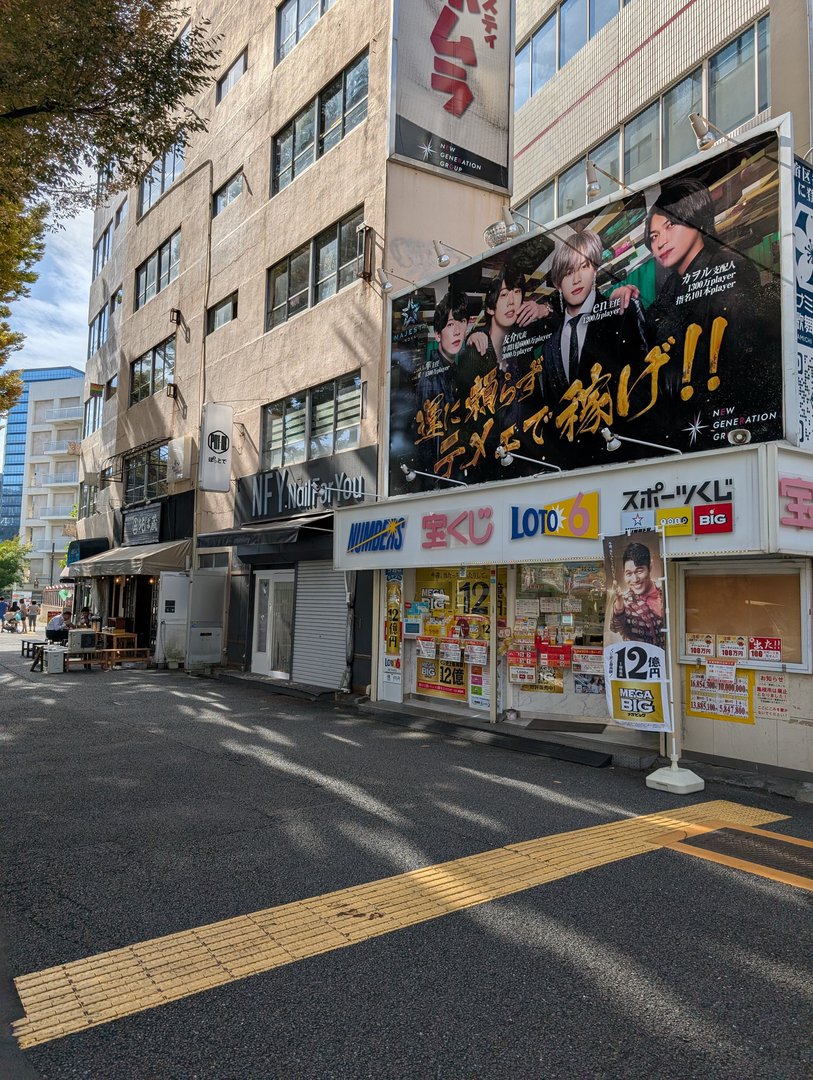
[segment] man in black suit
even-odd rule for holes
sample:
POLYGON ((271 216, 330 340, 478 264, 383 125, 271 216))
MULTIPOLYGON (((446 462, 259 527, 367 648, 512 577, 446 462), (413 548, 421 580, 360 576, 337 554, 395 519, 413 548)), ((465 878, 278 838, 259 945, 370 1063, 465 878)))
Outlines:
POLYGON ((544 402, 551 410, 558 435, 559 461, 565 467, 577 467, 602 461, 604 443, 599 431, 615 424, 619 374, 627 364, 633 373, 639 372, 648 350, 643 313, 637 299, 630 299, 625 309, 620 295, 605 297, 596 290, 596 277, 602 258, 602 242, 596 233, 586 229, 558 245, 551 264, 550 276, 552 284, 560 291, 564 316, 561 325, 546 344, 543 355, 542 387, 544 402))

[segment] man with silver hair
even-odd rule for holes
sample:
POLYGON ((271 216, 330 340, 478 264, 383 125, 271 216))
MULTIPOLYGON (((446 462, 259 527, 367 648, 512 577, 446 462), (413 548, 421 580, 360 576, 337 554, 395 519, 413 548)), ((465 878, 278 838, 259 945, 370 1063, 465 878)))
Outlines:
MULTIPOLYGON (((604 296, 597 290, 596 279, 603 260, 603 247, 600 237, 593 231, 585 229, 558 243, 551 263, 550 281, 561 294, 563 317, 562 323, 545 347, 542 380, 544 400, 556 417, 567 404, 566 393, 577 380, 586 388, 599 376, 611 375, 605 388, 615 400, 618 376, 627 363, 636 372, 648 351, 643 312, 638 300, 623 295, 624 289, 614 289, 612 295, 604 296)), ((563 446, 563 456, 572 460, 574 451, 563 446)), ((598 438, 598 432, 590 432, 590 443, 598 438)))

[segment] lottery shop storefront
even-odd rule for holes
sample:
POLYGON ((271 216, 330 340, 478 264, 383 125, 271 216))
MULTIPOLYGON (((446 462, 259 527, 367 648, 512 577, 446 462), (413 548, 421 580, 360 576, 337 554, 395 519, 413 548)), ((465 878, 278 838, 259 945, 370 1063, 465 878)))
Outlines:
POLYGON ((603 677, 609 593, 601 538, 651 530, 663 533, 665 560, 652 574, 668 587, 670 605, 667 644, 671 661, 674 722, 685 753, 709 760, 758 762, 792 771, 813 772, 813 684, 811 660, 811 540, 813 536, 813 454, 769 446, 745 446, 684 457, 606 466, 600 473, 585 471, 439 491, 336 512, 335 567, 379 570, 380 628, 373 694, 380 700, 437 709, 440 714, 525 724, 542 719, 550 730, 578 734, 580 729, 593 740, 659 747, 659 734, 617 727, 609 714, 603 677))

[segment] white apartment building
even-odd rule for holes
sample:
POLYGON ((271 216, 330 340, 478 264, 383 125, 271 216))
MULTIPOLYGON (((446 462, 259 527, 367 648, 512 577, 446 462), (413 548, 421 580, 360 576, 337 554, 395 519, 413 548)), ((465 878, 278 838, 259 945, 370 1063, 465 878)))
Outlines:
POLYGON ((79 491, 78 465, 83 413, 82 405, 84 378, 78 378, 28 382, 28 404, 20 533, 23 541, 32 545, 27 586, 37 590, 58 582, 62 561, 69 543, 75 538, 79 491))

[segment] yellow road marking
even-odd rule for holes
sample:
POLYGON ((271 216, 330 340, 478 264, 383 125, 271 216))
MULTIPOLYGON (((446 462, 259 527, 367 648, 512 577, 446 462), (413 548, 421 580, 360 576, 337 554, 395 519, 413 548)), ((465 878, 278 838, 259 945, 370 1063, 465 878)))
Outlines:
POLYGON ((689 836, 695 836, 725 828, 769 839, 773 839, 803 847, 813 849, 813 842, 808 841, 767 830, 719 821, 708 821, 702 824, 693 824, 681 833, 664 836, 662 846, 678 852, 737 869, 774 881, 813 892, 813 878, 775 869, 763 864, 683 843, 689 836))
POLYGON ((788 817, 726 801, 712 801, 523 842, 170 935, 18 977, 15 982, 26 1015, 13 1024, 13 1032, 24 1049, 310 957, 414 925, 549 882, 667 846, 680 833, 718 818, 730 825, 757 826, 788 817))

